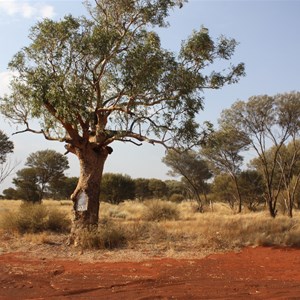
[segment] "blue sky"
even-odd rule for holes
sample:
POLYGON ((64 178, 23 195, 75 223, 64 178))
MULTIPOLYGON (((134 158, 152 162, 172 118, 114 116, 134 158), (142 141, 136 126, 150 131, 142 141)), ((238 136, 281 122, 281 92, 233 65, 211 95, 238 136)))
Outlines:
MULTIPOLYGON (((232 63, 245 62, 247 76, 242 78, 238 84, 225 87, 219 91, 205 91, 205 109, 199 116, 198 121, 211 120, 215 125, 222 110, 229 107, 237 100, 247 100, 250 96, 265 94, 273 95, 300 89, 300 17, 300 1, 244 0, 227 1, 207 0, 190 0, 182 9, 178 9, 171 13, 169 19, 170 27, 159 31, 163 47, 176 52, 179 48, 182 40, 186 39, 193 29, 198 29, 203 25, 208 28, 211 36, 216 38, 222 34, 228 37, 235 38, 239 43, 232 63)), ((0 96, 7 91, 7 84, 9 77, 7 65, 14 54, 22 47, 28 44, 27 37, 31 26, 44 17, 58 19, 67 14, 80 15, 86 12, 81 0, 57 1, 46 0, 40 1, 0 0, 0 42, 1 46, 0 61, 0 96)), ((160 161, 164 155, 164 149, 160 146, 145 145, 140 147, 129 144, 118 143, 113 145, 114 151, 106 163, 105 172, 125 173, 135 178, 139 177, 167 179, 167 167, 160 161)), ((11 159, 21 161, 20 168, 22 168, 27 156, 33 152, 49 148, 64 153, 63 145, 56 142, 45 141, 42 136, 27 133, 12 136, 11 140, 15 143, 15 151, 11 159)), ((75 156, 68 155, 71 168, 67 172, 67 176, 79 176, 79 165, 75 156)), ((11 126, 0 115, 1 129, 10 135, 14 132, 15 128, 11 126)), ((0 190, 11 185, 11 177, 1 185, 0 190)))

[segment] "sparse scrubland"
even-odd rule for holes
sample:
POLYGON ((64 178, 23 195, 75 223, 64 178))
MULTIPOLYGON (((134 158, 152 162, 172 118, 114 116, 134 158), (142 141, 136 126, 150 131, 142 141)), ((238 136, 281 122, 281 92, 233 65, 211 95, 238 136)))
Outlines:
MULTIPOLYGON (((197 212, 197 204, 191 201, 176 203, 159 200, 150 200, 145 202, 131 201, 126 201, 118 205, 109 204, 105 202, 101 203, 99 228, 88 231, 83 231, 80 238, 81 244, 79 248, 83 251, 87 249, 95 251, 101 249, 116 249, 154 252, 164 255, 180 255, 186 253, 193 255, 239 249, 246 246, 281 246, 296 247, 300 246, 300 213, 296 211, 293 219, 280 214, 275 220, 264 210, 256 212, 245 212, 237 215, 224 203, 215 203, 212 211, 208 207, 204 213, 197 212)), ((13 245, 14 250, 18 249, 18 244, 23 247, 26 243, 30 244, 31 248, 35 245, 53 245, 65 247, 70 230, 71 220, 71 209, 72 203, 68 201, 62 201, 46 200, 40 205, 25 204, 20 201, 2 200, 0 204, 0 223, 2 234, 2 242, 9 241, 4 248, 0 247, 4 251, 9 251, 9 245, 13 245)))

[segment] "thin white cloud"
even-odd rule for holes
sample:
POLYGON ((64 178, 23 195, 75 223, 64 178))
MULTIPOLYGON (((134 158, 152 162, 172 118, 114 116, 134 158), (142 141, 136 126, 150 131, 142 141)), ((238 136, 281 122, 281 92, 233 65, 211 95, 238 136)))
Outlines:
POLYGON ((35 18, 39 19, 44 18, 53 18, 55 14, 53 6, 45 4, 43 4, 37 1, 33 1, 29 2, 30 1, 12 0, 0 0, 0 13, 3 13, 9 16, 20 16, 24 18, 35 18))
POLYGON ((13 76, 17 74, 16 73, 11 71, 2 71, 4 72, 0 72, 0 97, 6 95, 4 94, 9 94, 10 92, 9 84, 13 76))
POLYGON ((53 18, 55 14, 54 9, 54 7, 50 5, 43 5, 45 6, 41 7, 40 11, 42 19, 43 18, 53 18))

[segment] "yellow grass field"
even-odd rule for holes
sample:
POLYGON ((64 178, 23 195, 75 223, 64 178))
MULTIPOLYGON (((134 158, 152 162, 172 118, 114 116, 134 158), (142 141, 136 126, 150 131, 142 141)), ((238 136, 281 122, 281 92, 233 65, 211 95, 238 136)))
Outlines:
MULTIPOLYGON (((126 201, 118 205, 114 205, 106 203, 101 203, 100 210, 100 222, 112 234, 116 234, 110 239, 118 239, 122 233, 122 240, 125 236, 126 243, 117 244, 117 249, 103 249, 91 250, 99 253, 105 251, 113 252, 116 258, 116 252, 131 251, 138 253, 148 253, 152 255, 161 255, 171 257, 197 257, 212 253, 241 249, 246 246, 272 246, 295 247, 300 246, 300 212, 295 211, 293 219, 283 215, 278 215, 275 219, 271 218, 266 211, 236 214, 224 204, 220 203, 214 204, 213 213, 209 210, 204 213, 195 212, 195 202, 183 202, 178 204, 157 200, 144 202, 126 201), (156 221, 147 219, 147 213, 153 205, 159 207, 168 203, 178 214, 175 219, 156 221)), ((52 244, 62 252, 70 251, 66 245, 68 233, 55 233, 47 231, 36 233, 18 233, 9 226, 4 226, 22 209, 20 201, 0 200, 0 229, 8 242, 4 239, 0 245, 3 251, 18 250, 22 251, 27 249, 29 244, 32 250, 35 246, 42 251, 43 247, 50 249, 52 244)), ((62 201, 44 200, 42 205, 48 209, 52 209, 61 212, 71 219, 72 202, 67 200, 62 201)), ((89 240, 86 245, 90 248, 98 248, 89 240)), ((83 249, 81 251, 91 251, 83 249)))

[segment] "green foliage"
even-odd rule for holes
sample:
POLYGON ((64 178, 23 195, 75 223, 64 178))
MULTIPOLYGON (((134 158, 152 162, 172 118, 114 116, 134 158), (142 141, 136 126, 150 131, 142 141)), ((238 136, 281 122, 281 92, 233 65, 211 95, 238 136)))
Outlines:
POLYGON ((215 177, 212 186, 212 192, 215 199, 215 201, 228 203, 231 208, 233 209, 237 200, 236 191, 234 184, 230 175, 226 174, 223 173, 215 177))
POLYGON ((185 182, 174 180, 166 180, 165 182, 167 186, 168 191, 168 195, 169 199, 174 195, 176 195, 183 199, 186 198, 187 198, 188 192, 184 183, 185 182))
POLYGON ((223 124, 222 123, 222 127, 217 131, 212 132, 209 136, 205 144, 202 145, 201 153, 210 163, 210 167, 217 172, 227 172, 233 175, 237 175, 243 162, 243 158, 239 153, 248 150, 250 141, 247 135, 233 127, 223 124))
MULTIPOLYGON (((165 199, 169 197, 170 194, 176 192, 180 193, 176 187, 166 181, 163 181, 159 179, 155 179, 137 178, 139 179, 134 179, 135 187, 135 198, 142 200, 148 199, 159 198, 165 199)), ((181 184, 177 182, 179 185, 181 184)))
POLYGON ((26 165, 37 170, 39 176, 43 181, 47 180, 48 182, 55 177, 62 176, 65 170, 69 168, 68 159, 63 155, 53 150, 47 149, 48 150, 43 150, 35 152, 30 154, 26 161, 26 165))
POLYGON ((36 175, 38 188, 40 195, 41 199, 43 198, 44 194, 48 189, 51 182, 60 181, 64 176, 64 171, 69 168, 68 159, 63 155, 53 150, 46 150, 38 151, 34 153, 30 154, 26 161, 26 165, 36 171, 36 175))
POLYGON ((168 193, 167 190, 167 186, 165 182, 159 179, 157 179, 151 178, 153 179, 149 179, 148 186, 148 188, 151 194, 151 197, 157 199, 166 197, 168 193))
POLYGON ((212 71, 215 67, 214 62, 220 60, 229 61, 233 55, 237 42, 222 36, 214 41, 203 27, 194 32, 182 45, 178 56, 162 48, 158 34, 150 30, 154 26, 167 26, 166 18, 173 7, 185 2, 180 0, 122 1, 100 0, 94 6, 87 4, 90 17, 81 17, 65 16, 62 20, 56 21, 47 19, 37 23, 32 29, 29 36, 31 43, 16 54, 8 66, 19 74, 11 81, 12 95, 1 98, 1 111, 9 118, 26 126, 30 118, 39 118, 42 132, 47 139, 63 141, 70 145, 69 149, 77 148, 89 142, 91 137, 95 136, 93 147, 107 145, 116 140, 155 143, 182 146, 186 144, 193 145, 199 143, 202 130, 195 119, 199 111, 203 110, 203 88, 216 89, 235 82, 244 74, 244 64, 232 65, 222 71, 212 71))
POLYGON ((281 149, 291 140, 295 141, 298 135, 300 128, 299 114, 300 112, 300 92, 290 92, 292 93, 280 94, 273 96, 263 95, 250 97, 247 102, 239 101, 235 102, 231 108, 223 111, 221 120, 221 124, 227 124, 248 136, 252 148, 258 156, 256 164, 260 165, 260 170, 264 178, 266 194, 270 214, 273 218, 277 215, 276 204, 280 194, 281 184, 281 179, 277 180, 279 166, 278 165, 281 149), (269 154, 266 145, 274 146, 273 152, 269 154))
POLYGON ((38 151, 29 155, 26 162, 27 168, 20 170, 16 173, 17 177, 13 179, 13 182, 16 187, 16 191, 15 195, 20 199, 31 202, 39 202, 42 200, 46 193, 52 190, 55 194, 54 188, 60 186, 65 189, 67 188, 63 181, 67 181, 64 175, 64 171, 69 167, 67 158, 61 154, 53 150, 45 150, 41 151, 38 151))
POLYGON ((65 199, 69 199, 71 195, 74 191, 78 183, 79 178, 77 177, 69 177, 63 176, 58 178, 54 178, 49 184, 48 191, 47 193, 49 197, 55 199, 60 200, 65 199))
POLYGON ((19 197, 17 191, 13 188, 7 188, 9 189, 4 189, 3 192, 3 198, 9 200, 15 200, 19 199, 19 197))
POLYGON ((108 173, 107 173, 103 175, 101 183, 101 199, 107 202, 114 204, 118 204, 123 201, 129 199, 134 199, 134 193, 135 189, 134 185, 134 181, 127 175, 108 173))
POLYGON ((16 173, 17 177, 13 179, 13 183, 16 187, 16 192, 17 198, 21 199, 25 201, 34 203, 41 202, 42 198, 38 188, 38 180, 36 170, 32 168, 25 168, 20 170, 16 173))
POLYGON ((238 176, 238 180, 241 194, 243 199, 243 203, 247 206, 250 211, 252 211, 256 210, 257 206, 260 204, 264 203, 265 199, 264 197, 265 189, 265 188, 262 175, 257 172, 258 171, 252 170, 246 170, 241 172, 238 176))
POLYGON ((18 212, 14 213, 10 212, 5 215, 4 216, 1 222, 1 227, 6 230, 11 231, 15 231, 22 234, 27 233, 36 233, 45 231, 62 232, 68 232, 71 224, 70 219, 63 213, 57 210, 47 208, 46 206, 38 204, 33 204, 23 203, 20 207, 18 212))
POLYGON ((163 161, 167 166, 171 168, 170 175, 175 176, 181 176, 185 188, 191 196, 198 202, 200 211, 204 210, 203 209, 203 204, 200 195, 208 193, 208 187, 206 181, 212 177, 212 174, 209 169, 206 161, 198 154, 194 151, 191 150, 183 152, 178 152, 171 149, 163 159, 163 161))
POLYGON ((14 146, 13 142, 11 142, 5 133, 1 130, 0 131, 0 165, 1 165, 6 162, 6 159, 8 154, 13 152, 14 146))
POLYGON ((239 202, 238 212, 241 212, 242 208, 242 197, 239 186, 237 178, 240 171, 241 166, 243 162, 243 158, 240 153, 249 149, 250 140, 248 136, 243 132, 237 129, 231 124, 221 123, 221 128, 217 131, 211 133, 208 137, 206 142, 202 146, 201 153, 208 161, 212 170, 217 174, 221 172, 226 173, 230 175, 235 185, 236 192, 239 202))
POLYGON ((147 207, 143 218, 147 221, 160 221, 171 220, 175 220, 179 219, 179 215, 180 215, 179 211, 176 205, 173 203, 165 201, 153 200, 149 201, 146 201, 145 203, 147 207))
POLYGON ((149 189, 149 179, 141 178, 136 178, 138 179, 134 179, 135 189, 135 198, 139 199, 140 200, 144 200, 150 198, 151 198, 151 192, 149 189))
POLYGON ((0 131, 0 184, 10 175, 17 165, 19 163, 15 162, 13 165, 8 159, 7 161, 7 156, 11 153, 13 152, 14 146, 13 142, 11 142, 5 133, 1 130, 0 131))

